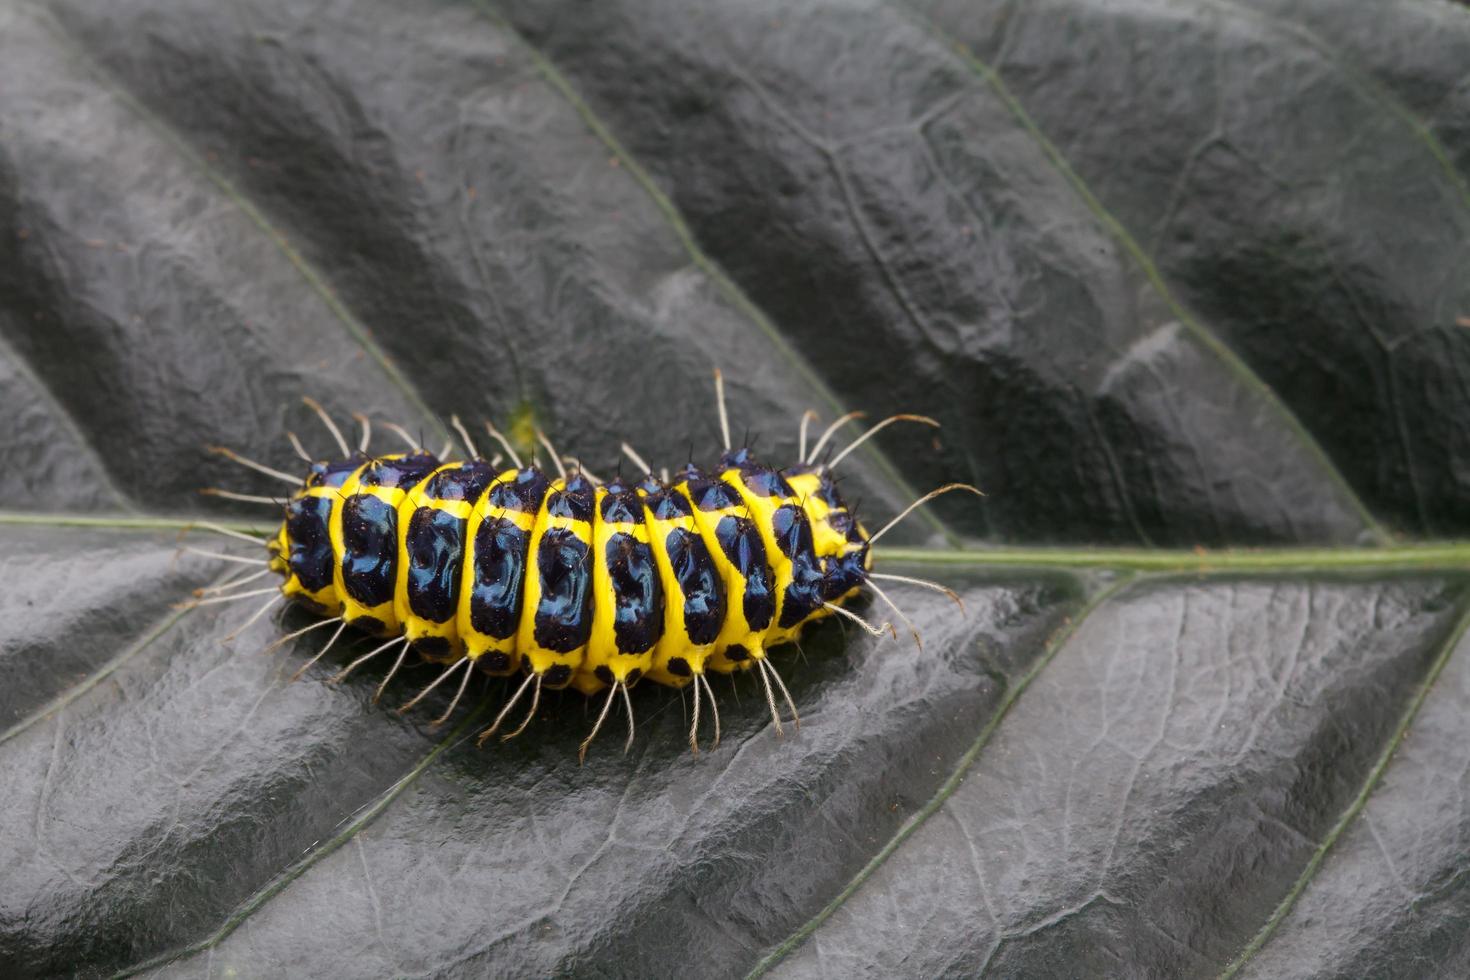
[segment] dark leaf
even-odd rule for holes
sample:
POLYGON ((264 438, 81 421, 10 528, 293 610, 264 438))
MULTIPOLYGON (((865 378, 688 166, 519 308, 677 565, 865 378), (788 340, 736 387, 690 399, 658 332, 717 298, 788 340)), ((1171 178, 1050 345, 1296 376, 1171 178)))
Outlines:
MULTIPOLYGON (((0 451, 0 975, 738 975, 1425 976, 1467 972, 1464 762, 1470 608, 1470 300, 1470 13, 1452 4, 1183 0, 874 3, 658 0, 359 3, 50 0, 0 9, 0 401, 10 434, 0 451), (723 744, 691 756, 686 699, 645 683, 634 694, 638 736, 625 757, 620 710, 581 768, 575 750, 601 706, 573 693, 548 698, 522 739, 475 747, 507 692, 496 680, 435 730, 452 690, 405 717, 393 711, 439 672, 413 663, 375 700, 387 663, 327 682, 371 641, 355 639, 291 682, 331 630, 256 653, 312 618, 296 610, 239 628, 270 595, 186 611, 175 604, 237 570, 178 548, 191 520, 266 531, 271 510, 198 497, 200 486, 276 496, 284 486, 206 451, 218 443, 295 473, 288 430, 322 453, 331 439, 299 397, 396 422, 437 450, 452 412, 527 436, 537 425, 602 476, 625 438, 657 465, 709 458, 718 437, 710 373, 725 370, 735 419, 773 462, 794 462, 800 413, 923 411, 944 428, 893 427, 842 465, 872 528, 936 483, 972 480, 989 496, 936 501, 879 545, 880 569, 943 581, 966 603, 891 582, 925 642, 877 640, 830 620, 775 657, 804 721, 777 739, 758 683, 718 678, 723 744)), ((192 532, 183 544, 257 555, 245 542, 192 532)))

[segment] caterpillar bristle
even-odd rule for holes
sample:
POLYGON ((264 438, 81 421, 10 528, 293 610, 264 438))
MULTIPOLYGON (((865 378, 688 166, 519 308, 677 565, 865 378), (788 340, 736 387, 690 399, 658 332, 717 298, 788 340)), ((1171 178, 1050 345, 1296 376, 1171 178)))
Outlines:
POLYGON ((872 581, 870 577, 866 584, 880 600, 884 602, 905 625, 909 629, 918 649, 921 654, 923 650, 922 638, 919 631, 908 615, 904 613, 890 597, 872 581))
POLYGON ((824 469, 829 470, 833 469, 845 458, 856 449, 880 431, 893 423, 901 421, 913 421, 928 425, 936 428, 940 427, 940 423, 929 417, 915 414, 896 414, 885 419, 871 427, 824 465, 824 469))
POLYGON ((351 417, 358 422, 361 429, 361 434, 358 447, 358 452, 367 455, 370 443, 372 431, 372 421, 365 415, 358 412, 352 412, 351 417))
POLYGON ((604 700, 603 706, 589 735, 580 743, 578 757, 579 766, 584 763, 587 752, 600 730, 609 712, 617 691, 617 685, 608 688, 608 695, 604 700))
POLYGON ((341 450, 343 457, 347 457, 351 455, 348 445, 343 435, 326 411, 317 401, 307 396, 303 396, 302 402, 315 413, 327 429, 341 450))
POLYGON ((197 492, 202 495, 237 501, 268 505, 279 507, 284 505, 284 499, 264 496, 247 494, 215 488, 200 488, 197 492))
POLYGON ((501 736, 501 741, 506 742, 520 735, 529 725, 533 719, 538 708, 541 695, 543 674, 538 673, 533 675, 535 679, 532 701, 521 724, 514 730, 501 736))
POLYGON ((463 665, 469 665, 473 663, 466 657, 455 662, 443 671, 438 678, 425 687, 414 697, 408 702, 396 710, 399 715, 405 714, 412 709, 430 693, 451 676, 463 665))
POLYGON ((885 534, 916 508, 942 495, 957 490, 963 490, 974 494, 983 497, 984 493, 972 485, 960 483, 950 483, 927 493, 909 505, 900 513, 867 539, 867 546, 871 547, 885 534))
POLYGON ((809 453, 801 457, 801 462, 811 464, 832 437, 842 426, 851 421, 866 417, 866 413, 861 411, 852 411, 843 415, 830 424, 809 453))
POLYGON ((780 738, 784 733, 779 712, 776 706, 769 674, 768 666, 765 662, 765 657, 763 655, 755 659, 755 663, 762 682, 776 735, 780 738))
POLYGON ((404 426, 352 412, 360 429, 355 450, 319 402, 304 398, 342 452, 339 458, 316 461, 292 432, 286 435, 308 472, 300 478, 215 446, 212 451, 293 487, 286 499, 216 488, 200 491, 209 497, 285 508, 284 521, 268 539, 208 523, 196 526, 266 549, 265 559, 181 546, 180 551, 252 567, 195 593, 181 609, 270 595, 227 639, 237 636, 284 601, 298 601, 323 618, 268 645, 266 650, 335 624, 328 641, 290 678, 294 681, 331 652, 349 625, 381 638, 327 679, 338 685, 371 661, 394 654, 371 699, 379 702, 413 650, 447 667, 397 710, 404 715, 454 680, 454 695, 429 728, 447 723, 465 697, 474 673, 505 676, 524 671, 524 678, 477 742, 525 733, 539 710, 542 692, 573 687, 590 696, 606 691, 598 716, 578 751, 583 762, 619 699, 627 712, 626 755, 637 738, 632 688, 641 680, 694 690, 688 740, 692 753, 700 753, 700 726, 708 713, 714 730, 710 750, 720 746, 722 721, 708 674, 755 670, 777 736, 802 725, 798 705, 768 651, 795 642, 805 625, 828 615, 856 623, 871 637, 899 636, 892 621, 876 625, 844 605, 866 585, 923 646, 920 630, 877 580, 905 583, 940 592, 964 609, 957 593, 936 582, 871 572, 872 545, 916 508, 944 493, 975 487, 950 483, 916 500, 874 534, 869 535, 830 471, 883 429, 903 420, 938 427, 929 416, 895 413, 868 427, 838 452, 833 437, 863 412, 844 412, 808 447, 814 410, 800 417, 797 464, 778 468, 757 461, 750 429, 734 447, 723 373, 714 371, 715 396, 723 453, 712 470, 689 463, 674 472, 653 466, 624 440, 610 482, 588 470, 581 455, 561 455, 543 429, 529 425, 530 463, 491 422, 484 429, 505 453, 485 461, 458 414, 449 423, 468 457, 452 461, 453 440, 432 456, 404 426), (410 450, 370 456, 374 427, 394 433, 410 450), (500 733, 529 690, 529 704, 514 730, 500 733), (284 576, 279 588, 248 587, 270 573, 284 576), (624 480, 624 458, 643 475, 624 480), (540 454, 553 474, 536 466, 540 454))
POLYGON ((939 583, 907 576, 886 573, 868 572, 867 576, 870 580, 875 578, 918 586, 943 594, 958 606, 963 615, 967 612, 960 596, 953 590, 939 583))
POLYGON ((244 457, 232 450, 222 446, 207 446, 207 451, 225 458, 240 465, 288 483, 294 487, 299 486, 302 482, 300 478, 249 459, 244 457))
POLYGON ((402 426, 391 422, 382 422, 383 427, 391 431, 407 444, 412 452, 417 453, 423 452, 420 442, 402 426))
POLYGON ((451 425, 456 431, 465 447, 467 452, 471 458, 478 459, 479 455, 475 445, 461 421, 458 415, 451 415, 451 425))
POLYGON ((293 683, 300 679, 308 669, 325 657, 333 647, 348 625, 344 618, 325 646, 304 664, 293 674, 289 681, 293 683))
POLYGON ((313 461, 312 457, 307 453, 295 433, 288 430, 286 433, 287 437, 295 452, 304 462, 311 464, 313 461))

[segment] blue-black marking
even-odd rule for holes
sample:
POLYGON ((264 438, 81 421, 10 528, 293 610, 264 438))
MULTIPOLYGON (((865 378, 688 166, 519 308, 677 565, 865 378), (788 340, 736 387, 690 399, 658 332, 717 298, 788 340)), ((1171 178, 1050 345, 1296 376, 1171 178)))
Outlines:
POLYGON ((312 463, 306 481, 306 487, 341 487, 356 470, 369 460, 363 453, 354 453, 348 459, 312 463))
POLYGON ((431 454, 420 451, 395 459, 373 459, 363 470, 358 483, 364 487, 408 488, 416 485, 441 465, 438 459, 431 454))
POLYGON ((688 490, 695 506, 702 511, 716 511, 724 509, 743 506, 743 501, 736 489, 718 478, 700 478, 688 481, 688 490))
POLYGON ((470 605, 471 624, 477 632, 502 640, 515 636, 523 606, 524 586, 530 535, 504 516, 486 518, 477 529, 472 555, 474 577, 470 605))
POLYGON ((550 493, 546 505, 548 515, 552 517, 562 517, 591 523, 593 519, 595 498, 595 486, 588 480, 579 474, 567 480, 564 489, 555 490, 550 493))
POLYGON ((348 596, 365 606, 376 606, 393 599, 396 558, 396 511, 393 506, 373 496, 354 495, 346 500, 342 509, 343 554, 341 559, 344 588, 348 596))
POLYGON ((613 629, 618 652, 626 654, 642 654, 649 650, 663 636, 664 620, 664 598, 653 552, 649 546, 626 533, 618 532, 610 536, 603 555, 609 575, 614 601, 613 629))
POLYGON ((747 622, 753 630, 764 630, 774 615, 775 607, 774 579, 759 530, 753 521, 746 518, 727 515, 721 518, 716 528, 716 537, 725 556, 745 580, 743 608, 747 622))
POLYGON ((791 564, 792 578, 785 591, 778 626, 782 628, 790 628, 803 620, 821 606, 825 598, 823 590, 823 570, 815 553, 812 532, 806 515, 798 506, 784 505, 776 509, 772 516, 772 531, 778 547, 791 564))
MULTIPOLYGON (((533 619, 533 634, 537 645, 557 653, 569 653, 585 645, 590 637, 592 622, 591 608, 592 578, 588 545, 569 528, 552 528, 543 533, 536 555, 537 572, 540 576, 541 596, 533 619)), ((591 514, 591 500, 587 504, 587 514, 591 514)))
POLYGON ((289 546, 288 564, 292 572, 307 590, 315 592, 325 588, 333 583, 333 555, 329 529, 329 524, 333 502, 329 497, 308 496, 295 498, 288 502, 286 509, 286 529, 289 546))
POLYGON ((697 645, 712 643, 718 637, 725 618, 727 606, 725 588, 702 538, 684 528, 673 528, 664 541, 665 552, 683 596, 685 628, 690 644, 697 645))
POLYGON ((644 523, 644 513, 643 500, 634 489, 613 489, 613 485, 609 485, 608 491, 599 504, 599 514, 601 521, 609 523, 628 523, 640 525, 644 523))
POLYGON ((499 508, 520 513, 536 514, 547 492, 550 482, 544 473, 534 467, 526 467, 516 471, 512 479, 494 484, 490 489, 489 504, 494 508, 499 508))
POLYGON ((406 586, 409 607, 416 616, 437 623, 449 622, 456 610, 464 548, 466 520, 445 511, 420 506, 412 514, 405 535, 405 547, 408 559, 406 586))
POLYGON ((477 502, 495 478, 498 471, 488 463, 481 460, 465 461, 452 469, 444 469, 437 472, 424 484, 423 492, 432 499, 477 502))

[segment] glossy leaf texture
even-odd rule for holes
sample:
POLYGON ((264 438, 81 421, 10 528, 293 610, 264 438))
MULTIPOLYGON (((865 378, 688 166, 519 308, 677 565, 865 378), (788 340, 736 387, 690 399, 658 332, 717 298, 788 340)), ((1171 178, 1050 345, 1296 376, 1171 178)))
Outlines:
MULTIPOLYGON (((0 491, 0 974, 7 976, 1459 976, 1467 971, 1470 532, 1470 11, 1436 0, 1101 0, 357 2, 11 1, 0 12, 0 491), (875 527, 932 485, 969 480, 988 496, 937 501, 882 541, 879 569, 944 581, 965 603, 890 582, 924 648, 825 623, 776 656, 804 722, 778 739, 752 679, 719 684, 723 743, 689 754, 687 701, 647 684, 634 691, 638 738, 620 755, 622 717, 577 766, 596 709, 575 693, 549 698, 522 739, 475 747, 506 691, 497 680, 436 730, 447 696, 395 713, 438 669, 413 664, 374 702, 385 666, 328 684, 358 644, 291 680, 326 634, 256 653, 309 618, 295 611, 239 629, 254 602, 178 610, 176 603, 234 570, 178 548, 192 520, 266 529, 272 511, 198 497, 202 485, 273 494, 280 488, 205 451, 217 443, 294 472, 288 430, 322 453, 331 443, 299 398, 393 422, 437 449, 451 413, 525 433, 538 424, 595 473, 613 470, 624 438, 657 465, 712 457, 718 438, 710 373, 727 376, 735 425, 774 463, 795 462, 800 414, 924 412, 943 428, 892 427, 844 463, 845 490, 875 527)), ((184 542, 249 555, 246 543, 193 531, 184 542)))

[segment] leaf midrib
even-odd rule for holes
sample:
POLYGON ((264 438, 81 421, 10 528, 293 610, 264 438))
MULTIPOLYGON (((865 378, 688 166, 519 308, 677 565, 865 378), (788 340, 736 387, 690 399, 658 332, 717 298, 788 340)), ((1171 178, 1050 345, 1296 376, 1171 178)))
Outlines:
MULTIPOLYGON (((1201 575, 1319 571, 1429 571, 1470 569, 1470 541, 1444 540, 1397 544, 1383 547, 1316 547, 1304 546, 1228 549, 1161 549, 1079 546, 920 548, 875 548, 875 558, 881 562, 970 568, 1107 569, 1162 573, 1192 573, 1201 575)), ((42 527, 61 531, 89 529, 121 532, 207 532, 206 523, 244 533, 264 536, 275 533, 280 524, 175 515, 113 515, 55 514, 0 511, 0 527, 42 527)))

